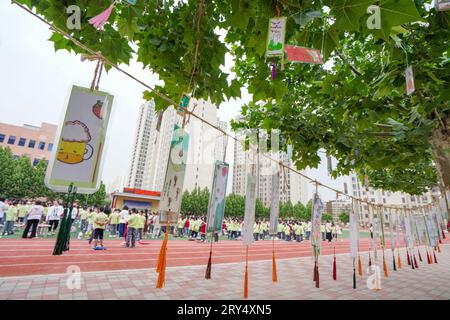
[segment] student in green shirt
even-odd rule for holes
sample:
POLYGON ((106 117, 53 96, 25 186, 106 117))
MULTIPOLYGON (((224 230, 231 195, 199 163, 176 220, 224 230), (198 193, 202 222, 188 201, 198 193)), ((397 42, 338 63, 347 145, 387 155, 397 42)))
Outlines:
POLYGON ((120 209, 114 209, 109 218, 110 218, 109 225, 110 223, 110 237, 113 237, 117 235, 118 228, 120 216, 120 209))
POLYGON ((20 223, 23 223, 28 211, 28 207, 26 206, 26 202, 22 201, 18 206, 19 213, 18 214, 18 219, 20 223))
POLYGON ((98 245, 98 242, 100 242, 100 246, 104 249, 103 247, 103 243, 104 231, 109 219, 107 214, 103 211, 107 211, 103 208, 102 207, 99 211, 98 209, 96 214, 93 218, 93 227, 94 231, 93 235, 94 243, 93 249, 96 249, 98 245))
POLYGON ((139 211, 139 214, 137 215, 136 230, 136 241, 140 241, 142 239, 143 235, 143 231, 145 223, 145 216, 143 211, 139 211))
POLYGON ((134 248, 135 246, 137 229, 140 219, 136 212, 136 208, 135 210, 134 208, 130 210, 130 213, 127 220, 128 226, 126 236, 126 245, 127 249, 129 247, 134 248))
POLYGON ((9 206, 7 209, 5 216, 5 221, 3 233, 2 235, 11 235, 15 233, 13 231, 15 219, 18 213, 18 207, 17 209, 18 203, 16 202, 12 203, 11 202, 9 206))

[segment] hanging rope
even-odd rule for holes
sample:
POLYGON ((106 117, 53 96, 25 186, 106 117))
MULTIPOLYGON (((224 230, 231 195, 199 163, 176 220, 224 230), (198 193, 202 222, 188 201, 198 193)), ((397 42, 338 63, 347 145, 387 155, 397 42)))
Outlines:
MULTIPOLYGON (((11 2, 50 27, 50 29, 64 37, 72 42, 76 45, 90 54, 95 56, 106 64, 110 66, 143 86, 157 96, 171 105, 177 106, 179 102, 177 102, 158 91, 153 87, 121 68, 116 64, 107 59, 100 53, 96 52, 73 37, 44 19, 20 3, 15 0, 11 0, 11 2)), ((239 143, 245 147, 245 142, 227 133, 216 125, 186 109, 186 113, 201 121, 211 127, 225 134, 236 142, 239 143)), ((338 193, 344 196, 359 202, 359 203, 374 204, 367 200, 361 199, 327 185, 320 183, 320 185, 327 189, 338 193)), ((281 164, 285 169, 295 173, 308 180, 313 182, 316 180, 289 166, 281 164)), ((261 155, 271 161, 278 162, 278 161, 265 154, 261 155)), ((385 208, 397 208, 393 206, 381 205, 385 208)))

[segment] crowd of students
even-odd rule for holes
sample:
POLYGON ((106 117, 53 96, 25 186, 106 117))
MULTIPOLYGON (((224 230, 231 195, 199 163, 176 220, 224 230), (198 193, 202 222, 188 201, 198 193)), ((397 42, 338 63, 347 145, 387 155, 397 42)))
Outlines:
MULTIPOLYGON (((78 239, 86 239, 95 248, 102 247, 106 229, 110 238, 124 239, 124 247, 132 248, 144 239, 159 238, 165 233, 166 225, 159 223, 159 214, 148 210, 129 209, 126 205, 121 209, 112 209, 107 206, 103 207, 80 207, 75 202, 70 215, 73 231, 78 231, 78 239)), ((20 226, 24 228, 22 238, 33 238, 37 236, 38 225, 48 228, 46 234, 54 235, 64 214, 64 208, 60 202, 56 201, 51 202, 6 200, 0 197, 0 224, 3 224, 2 235, 13 235, 15 227, 20 226)), ((207 241, 206 216, 198 217, 187 214, 180 216, 176 225, 170 225, 169 233, 174 236, 203 242, 207 241)), ((292 219, 279 219, 276 231, 276 237, 281 240, 301 242, 310 238, 311 228, 311 222, 292 219)), ((213 234, 215 242, 221 236, 231 240, 242 240, 243 220, 235 218, 224 218, 221 231, 213 234)), ((265 219, 259 219, 253 224, 253 235, 255 241, 270 239, 270 222, 265 219)), ((328 221, 321 225, 322 240, 330 241, 341 234, 341 229, 339 225, 328 221)))

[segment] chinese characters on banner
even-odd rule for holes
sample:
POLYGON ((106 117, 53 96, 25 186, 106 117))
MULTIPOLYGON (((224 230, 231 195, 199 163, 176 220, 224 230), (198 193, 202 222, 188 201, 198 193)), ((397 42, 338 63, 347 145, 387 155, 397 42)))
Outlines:
POLYGON ((208 210, 207 223, 207 232, 218 232, 222 230, 222 225, 224 213, 228 174, 229 172, 229 166, 227 163, 220 161, 216 161, 215 166, 214 172, 213 185, 210 198, 208 210))
POLYGON ((97 191, 100 185, 100 178, 108 125, 112 108, 113 96, 105 92, 97 91, 92 91, 88 88, 72 86, 68 104, 62 121, 59 127, 56 142, 46 174, 45 181, 46 186, 57 192, 66 192, 71 183, 78 188, 77 193, 91 194, 97 191))
POLYGON ((160 221, 161 224, 167 223, 168 218, 167 215, 169 215, 169 222, 172 224, 176 224, 178 219, 178 214, 181 207, 182 195, 186 166, 189 142, 189 135, 181 128, 177 125, 175 125, 170 147, 168 163, 162 192, 161 196, 160 207, 161 214, 160 221))

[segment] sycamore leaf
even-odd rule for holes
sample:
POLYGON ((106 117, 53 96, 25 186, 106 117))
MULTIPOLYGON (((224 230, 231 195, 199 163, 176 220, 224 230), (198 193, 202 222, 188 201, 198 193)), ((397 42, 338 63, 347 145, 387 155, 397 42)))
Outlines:
POLYGON ((331 9, 331 13, 336 19, 336 20, 333 26, 338 30, 347 31, 358 31, 360 28, 360 24, 359 19, 365 14, 368 7, 376 1, 373 0, 337 0, 334 5, 331 9))

